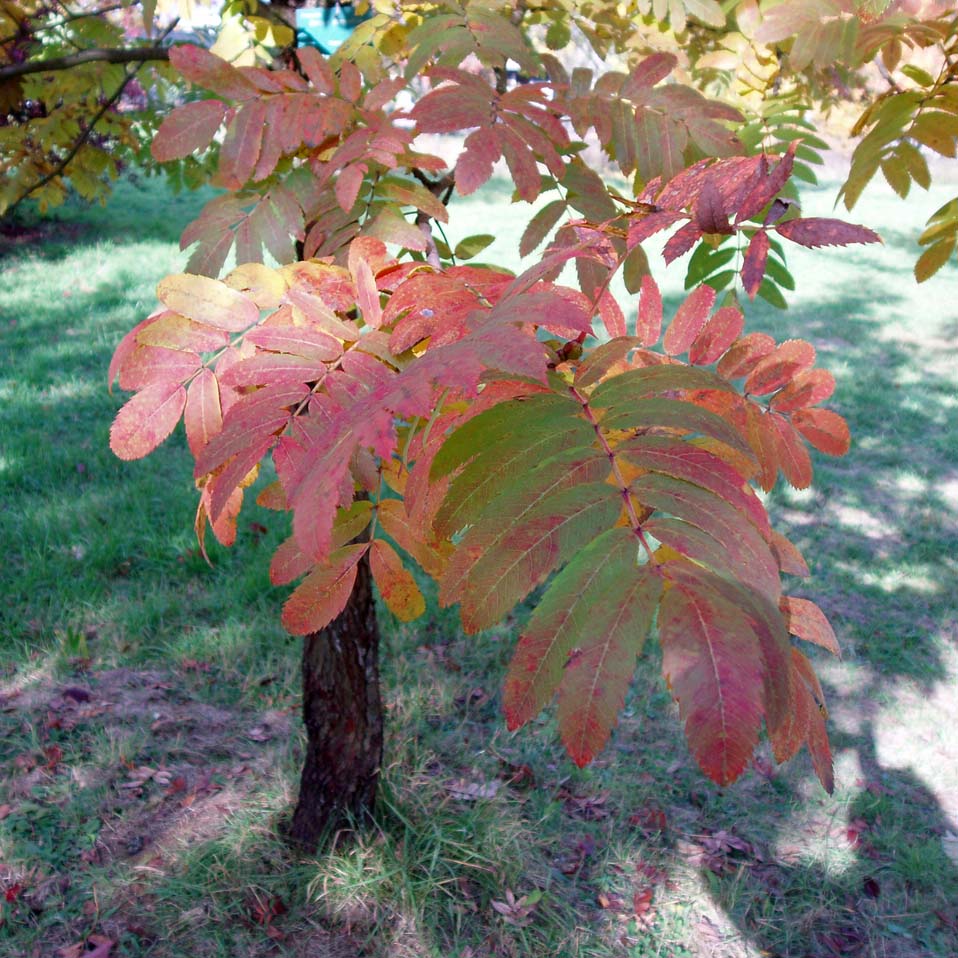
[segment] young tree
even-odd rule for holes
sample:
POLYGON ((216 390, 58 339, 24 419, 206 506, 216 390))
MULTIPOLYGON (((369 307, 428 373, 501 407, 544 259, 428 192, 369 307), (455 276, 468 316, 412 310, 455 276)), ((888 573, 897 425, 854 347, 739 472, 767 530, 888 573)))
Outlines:
POLYGON ((393 614, 410 621, 426 610, 409 562, 438 581, 441 604, 459 604, 467 632, 491 627, 538 586, 547 584, 523 631, 503 689, 507 723, 517 729, 557 696, 560 734, 573 760, 584 765, 608 742, 644 641, 655 630, 692 752, 707 776, 726 785, 744 771, 764 725, 779 762, 807 746, 823 786, 833 786, 824 699, 809 659, 791 637, 838 652, 835 636, 815 603, 785 594, 781 578, 809 571, 797 549, 771 527, 757 490, 812 482, 811 447, 842 456, 851 441, 844 419, 824 406, 835 385, 808 342, 745 331, 745 310, 757 294, 776 302, 791 285, 783 244, 819 247, 879 241, 865 227, 799 215, 793 178, 808 178, 822 144, 805 114, 878 56, 894 85, 868 108, 845 203, 854 202, 866 171, 881 168, 892 183, 925 179, 918 130, 935 129, 935 146, 955 152, 953 77, 904 65, 901 76, 933 86, 934 123, 926 99, 909 97, 916 119, 882 106, 903 94, 895 60, 910 46, 953 46, 956 16, 845 0, 821 0, 811 27, 804 2, 538 3, 527 0, 377 3, 350 42, 329 59, 310 47, 288 50, 274 68, 237 67, 196 46, 173 47, 170 62, 204 96, 179 106, 162 124, 152 148, 161 163, 208 151, 226 193, 210 202, 181 238, 193 250, 187 271, 159 283, 160 308, 131 331, 117 349, 108 376, 135 394, 117 414, 110 444, 126 460, 147 455, 183 420, 200 496, 195 529, 231 544, 244 497, 267 461, 277 477, 258 492, 257 503, 292 514, 292 532, 270 563, 273 584, 299 582, 283 608, 283 624, 304 642, 304 717, 310 742, 291 836, 314 846, 323 827, 366 813, 373 801, 383 739, 372 582, 393 614), (518 250, 533 264, 518 276, 490 265, 464 265, 487 241, 473 236, 451 250, 441 234, 450 201, 488 182, 500 160, 515 184, 515 201, 549 200, 532 214, 518 250), (667 263, 690 251, 687 297, 668 322, 642 246, 664 232, 667 263), (601 73, 562 64, 574 37, 624 66, 601 73), (463 136, 453 169, 415 143, 421 133, 463 136), (639 305, 632 323, 608 289, 619 272, 639 305), (581 147, 592 139, 623 179, 604 176, 581 147), (240 265, 218 280, 231 252, 240 265), (574 265, 575 282, 559 281, 565 265, 574 265))

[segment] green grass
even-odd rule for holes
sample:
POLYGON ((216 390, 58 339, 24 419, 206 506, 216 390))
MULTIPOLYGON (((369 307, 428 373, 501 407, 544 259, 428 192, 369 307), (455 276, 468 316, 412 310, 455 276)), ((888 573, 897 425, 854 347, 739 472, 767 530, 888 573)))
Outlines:
MULTIPOLYGON (((244 513, 235 549, 212 548, 212 568, 198 556, 191 529, 195 498, 186 443, 178 433, 146 462, 120 463, 107 450, 109 424, 123 397, 106 392, 105 369, 118 338, 153 307, 155 281, 185 262, 174 240, 201 203, 150 183, 122 184, 108 210, 69 208, 16 241, 0 240, 0 811, 0 955, 49 954, 98 934, 117 942, 116 955, 479 956, 829 956, 839 954, 944 958, 958 953, 958 865, 945 854, 947 832, 958 833, 958 709, 953 690, 958 674, 958 274, 952 265, 922 288, 910 281, 917 227, 945 196, 903 204, 876 189, 852 218, 883 230, 885 248, 793 254, 798 290, 788 314, 750 307, 749 328, 810 339, 839 382, 832 405, 849 418, 855 443, 845 460, 818 459, 812 491, 776 490, 769 500, 774 520, 804 551, 814 575, 792 589, 821 601, 835 625, 845 653, 841 662, 819 661, 829 702, 838 786, 831 799, 813 782, 807 756, 719 791, 694 769, 651 648, 641 666, 613 743, 592 767, 578 771, 560 751, 549 711, 515 736, 503 730, 498 692, 521 616, 479 637, 463 635, 449 610, 403 627, 383 612, 389 734, 378 824, 354 846, 337 845, 314 860, 291 855, 276 836, 296 789, 301 747, 296 709, 298 646, 277 624, 284 591, 267 586, 267 560, 285 531, 254 504, 244 513), (652 908, 636 918, 634 897, 652 888, 652 908), (129 789, 144 765, 158 774, 129 789)), ((524 223, 496 185, 454 211, 450 241, 496 226, 500 239, 482 258, 506 257, 524 223)), ((833 191, 809 194, 805 214, 830 215, 833 191)), ((665 285, 673 308, 681 286, 680 267, 665 285)))

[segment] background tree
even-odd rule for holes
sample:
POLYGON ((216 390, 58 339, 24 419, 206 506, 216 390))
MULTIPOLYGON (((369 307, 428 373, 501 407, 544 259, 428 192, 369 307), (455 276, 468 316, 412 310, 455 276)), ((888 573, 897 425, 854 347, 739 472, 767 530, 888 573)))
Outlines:
MULTIPOLYGON (((656 619, 666 679, 678 701, 692 750, 706 774, 725 784, 743 771, 764 723, 780 761, 807 743, 825 787, 832 776, 821 688, 789 634, 837 652, 834 636, 815 604, 783 595, 780 575, 808 571, 794 547, 772 531, 752 485, 771 490, 779 473, 800 489, 812 481, 806 441, 828 454, 843 454, 850 440, 843 419, 821 406, 835 385, 807 343, 744 332, 742 303, 759 295, 778 303, 790 285, 781 239, 812 247, 878 240, 865 228, 800 216, 792 176, 809 178, 822 148, 804 113, 862 82, 856 72, 879 56, 892 83, 860 121, 882 131, 877 165, 892 182, 903 162, 925 180, 914 128, 927 115, 940 153, 954 152, 947 66, 921 95, 904 98, 889 67, 902 45, 937 49, 948 65, 956 17, 870 4, 826 3, 811 24, 804 4, 710 3, 561 5, 450 3, 384 4, 329 61, 308 47, 288 54, 282 68, 235 67, 196 47, 176 47, 170 58, 183 77, 214 96, 180 106, 160 128, 152 152, 162 162, 207 150, 228 193, 212 201, 182 239, 192 252, 188 273, 160 283, 161 308, 123 340, 109 374, 137 393, 117 416, 111 443, 124 459, 146 455, 184 418, 202 496, 196 524, 231 542, 244 493, 268 455, 277 476, 257 501, 293 513, 293 534, 273 559, 274 584, 304 578, 283 609, 289 631, 307 636, 304 671, 309 749, 293 837, 313 845, 322 826, 370 807, 382 738, 370 574, 388 606, 403 619, 422 614, 425 602, 396 545, 439 581, 442 604, 460 603, 467 630, 487 628, 557 570, 525 629, 505 687, 506 717, 515 728, 559 694, 559 727, 573 759, 584 764, 604 747, 645 637, 656 619), (502 158, 522 202, 556 195, 531 218, 519 251, 529 255, 551 236, 546 252, 522 276, 459 263, 483 246, 476 237, 451 250, 438 236, 450 198, 481 187, 502 158), (686 282, 691 291, 661 338, 663 308, 641 244, 665 229, 667 262, 693 249, 686 282), (603 57, 620 55, 626 68, 599 76, 561 62, 575 30, 603 57), (414 147, 418 133, 466 134, 454 168, 414 147), (606 182, 580 153, 589 134, 629 184, 606 182), (619 271, 640 303, 634 327, 608 290, 619 271), (882 113, 889 101, 915 107, 910 133, 882 113), (563 266, 575 262, 575 286, 558 283, 563 266), (217 282, 231 252, 242 265, 217 282), (511 60, 530 82, 511 81, 511 60)), ((877 147, 865 137, 855 161, 877 147)))

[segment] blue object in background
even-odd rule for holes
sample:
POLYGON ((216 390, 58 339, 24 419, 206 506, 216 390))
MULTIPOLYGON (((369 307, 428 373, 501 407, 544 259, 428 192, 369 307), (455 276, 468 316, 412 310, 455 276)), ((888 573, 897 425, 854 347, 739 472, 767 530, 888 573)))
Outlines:
POLYGON ((317 47, 323 54, 330 55, 347 39, 361 22, 369 17, 369 12, 360 16, 356 14, 351 4, 343 5, 337 4, 329 7, 298 9, 296 13, 297 45, 317 47))

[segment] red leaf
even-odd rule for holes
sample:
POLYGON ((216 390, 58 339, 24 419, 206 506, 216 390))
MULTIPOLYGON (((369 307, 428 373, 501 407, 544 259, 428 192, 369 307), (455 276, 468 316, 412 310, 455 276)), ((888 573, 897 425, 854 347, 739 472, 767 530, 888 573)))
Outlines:
POLYGON ((253 344, 261 349, 289 354, 318 362, 334 362, 343 354, 343 347, 339 341, 327 333, 302 326, 285 326, 260 326, 247 333, 245 341, 253 344))
POLYGON ((266 100, 257 99, 241 108, 229 124, 220 152, 218 172, 218 178, 227 189, 239 190, 252 178, 262 147, 266 117, 266 100))
POLYGON ((765 418, 775 431, 776 452, 779 466, 787 481, 796 489, 805 489, 811 484, 813 473, 811 460, 807 450, 800 437, 787 420, 777 414, 769 413, 765 418))
POLYGON ((666 592, 661 603, 658 621, 663 660, 663 674, 679 705, 690 747, 703 772, 722 787, 733 782, 747 766, 757 743, 763 712, 761 697, 763 680, 760 647, 744 613, 716 595, 708 593, 695 594, 685 587, 676 586, 666 592))
POLYGON ((831 753, 825 723, 827 712, 825 708, 824 697, 819 681, 808 659, 798 649, 792 648, 792 657, 794 668, 797 674, 794 684, 797 697, 804 695, 809 718, 806 741, 811 755, 814 769, 822 785, 829 794, 833 793, 834 783, 831 753))
POLYGON ((696 223, 704 234, 729 234, 733 233, 724 205, 723 198, 717 187, 712 180, 707 180, 696 200, 694 209, 696 223))
POLYGON ((686 351, 705 326, 716 297, 716 292, 712 287, 703 284, 697 287, 680 306, 664 337, 663 348, 670 355, 678 355, 686 351))
POLYGON ((690 250, 702 236, 702 229, 695 223, 691 222, 680 228, 668 241, 663 249, 663 254, 666 264, 669 264, 690 250))
POLYGON ((832 456, 841 456, 846 454, 850 446, 850 433, 846 421, 839 415, 829 410, 817 408, 797 410, 791 417, 792 425, 818 450, 832 456))
POLYGON ((636 327, 636 337, 642 346, 652 346, 657 342, 660 336, 663 317, 663 308, 661 294, 655 281, 649 273, 642 277, 636 327))
POLYGON ((146 456, 170 435, 184 410, 187 398, 187 391, 179 382, 156 382, 140 391, 121 408, 114 421, 110 433, 110 445, 113 452, 122 460, 134 460, 146 456))
POLYGON ((489 180, 492 176, 494 165, 502 154, 500 139, 493 128, 483 127, 471 133, 465 140, 463 149, 456 164, 455 173, 457 191, 462 195, 469 195, 489 180))
POLYGON ((179 106, 163 121, 153 141, 151 148, 152 156, 159 162, 165 162, 189 156, 208 147, 221 124, 226 113, 226 103, 213 99, 191 102, 179 106))
POLYGON ((757 363, 749 375, 743 387, 744 392, 754 395, 764 395, 775 391, 790 381, 793 377, 813 364, 815 360, 815 349, 811 344, 803 340, 796 339, 783 342, 757 363))
POLYGON ((282 624, 292 635, 306 635, 320 630, 330 623, 345 607, 357 575, 357 565, 368 548, 368 542, 346 546, 333 552, 327 562, 317 566, 297 588, 286 602, 282 614, 282 624))
POLYGON ((689 347, 689 361, 696 365, 710 364, 718 360, 741 334, 744 324, 744 316, 738 308, 733 306, 726 306, 719 309, 707 322, 705 326, 689 347))
POLYGON ((839 656, 840 650, 835 633, 821 609, 812 600, 783 596, 780 603, 789 633, 810 642, 816 644, 839 656))
POLYGON ((741 272, 743 286, 750 299, 754 300, 764 277, 767 259, 770 246, 769 239, 766 231, 760 230, 753 235, 745 255, 741 272))
POLYGON ((600 318, 610 338, 622 337, 626 335, 627 330, 625 317, 615 298, 608 291, 604 291, 598 305, 600 318))
POLYGON ((791 241, 808 248, 827 246, 841 246, 858 243, 880 243, 881 239, 876 233, 868 228, 847 223, 836 219, 812 217, 791 220, 775 227, 778 233, 791 241))

